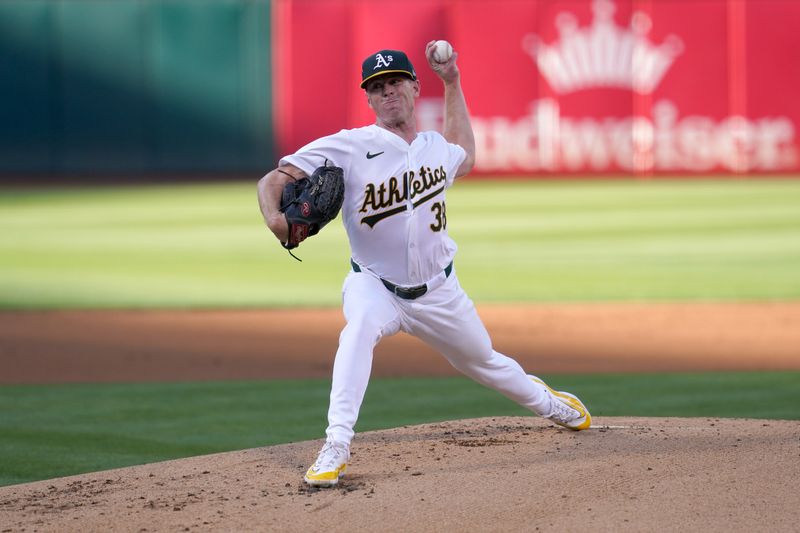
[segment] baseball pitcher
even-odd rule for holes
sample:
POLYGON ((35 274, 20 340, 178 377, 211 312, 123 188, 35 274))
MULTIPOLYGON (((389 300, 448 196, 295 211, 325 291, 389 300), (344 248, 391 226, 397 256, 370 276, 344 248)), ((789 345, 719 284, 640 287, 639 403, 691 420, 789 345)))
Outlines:
POLYGON ((404 51, 382 50, 369 55, 362 63, 360 87, 365 91, 367 103, 376 116, 374 124, 325 136, 280 159, 279 166, 258 181, 258 199, 266 224, 285 247, 292 248, 316 232, 340 211, 350 244, 350 270, 343 283, 343 307, 346 325, 341 333, 333 369, 326 442, 303 479, 313 486, 334 486, 345 472, 357 418, 370 376, 374 348, 382 338, 403 331, 421 339, 442 354, 460 372, 559 425, 575 430, 589 429, 592 418, 583 403, 572 394, 553 390, 540 379, 526 373, 515 360, 492 349, 492 342, 469 297, 460 286, 454 262, 457 246, 448 234, 446 191, 457 178, 471 172, 475 159, 475 142, 461 84, 456 52, 433 41, 426 45, 426 61, 444 85, 444 132, 416 131, 415 102, 422 90, 413 66, 404 51), (333 174, 327 187, 319 185, 319 175, 333 174))

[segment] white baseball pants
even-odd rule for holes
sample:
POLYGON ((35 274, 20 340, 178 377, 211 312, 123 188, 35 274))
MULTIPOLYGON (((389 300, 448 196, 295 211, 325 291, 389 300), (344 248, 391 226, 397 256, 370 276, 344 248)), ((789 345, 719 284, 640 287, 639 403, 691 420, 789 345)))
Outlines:
POLYGON ((550 400, 543 388, 530 380, 520 365, 514 360, 493 350, 490 337, 478 315, 472 302, 461 287, 454 270, 442 285, 414 300, 405 300, 397 297, 386 289, 379 278, 368 272, 350 272, 343 283, 343 309, 347 324, 341 333, 334 364, 326 435, 330 439, 349 444, 354 437, 354 428, 370 377, 374 348, 382 338, 403 331, 420 339, 439 352, 459 371, 478 382, 501 393, 521 405, 540 415, 550 414, 550 400))

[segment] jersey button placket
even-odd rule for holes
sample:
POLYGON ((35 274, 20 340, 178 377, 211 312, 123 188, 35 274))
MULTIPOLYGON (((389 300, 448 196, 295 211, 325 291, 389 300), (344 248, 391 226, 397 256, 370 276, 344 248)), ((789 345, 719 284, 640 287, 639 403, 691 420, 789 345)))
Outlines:
MULTIPOLYGON (((409 279, 413 280, 416 275, 414 268, 414 257, 415 253, 414 248, 414 204, 411 195, 411 173, 413 168, 411 158, 411 149, 410 145, 406 151, 406 170, 404 174, 405 184, 405 188, 407 192, 406 199, 406 204, 408 211, 408 216, 406 219, 406 273, 409 279)), ((411 286, 413 283, 409 283, 411 286)))
MULTIPOLYGON (((406 184, 408 193, 408 208, 411 214, 408 218, 407 235, 408 250, 407 257, 407 269, 410 279, 415 280, 419 273, 418 267, 419 263, 419 251, 417 242, 418 230, 417 232, 418 215, 413 208, 413 200, 411 196, 412 187, 410 181, 411 172, 415 172, 414 160, 412 158, 412 149, 410 146, 407 155, 407 163, 409 182, 406 184)), ((411 284, 417 284, 416 282, 411 284)))

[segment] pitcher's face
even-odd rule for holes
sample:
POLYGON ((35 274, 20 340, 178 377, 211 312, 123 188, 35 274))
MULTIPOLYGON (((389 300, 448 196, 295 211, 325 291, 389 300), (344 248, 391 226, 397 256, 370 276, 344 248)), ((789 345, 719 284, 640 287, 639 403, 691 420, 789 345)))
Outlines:
POLYGON ((413 119, 415 100, 420 94, 419 82, 412 80, 405 76, 388 74, 369 81, 365 88, 369 106, 375 113, 378 121, 388 124, 395 124, 401 122, 406 122, 413 119))

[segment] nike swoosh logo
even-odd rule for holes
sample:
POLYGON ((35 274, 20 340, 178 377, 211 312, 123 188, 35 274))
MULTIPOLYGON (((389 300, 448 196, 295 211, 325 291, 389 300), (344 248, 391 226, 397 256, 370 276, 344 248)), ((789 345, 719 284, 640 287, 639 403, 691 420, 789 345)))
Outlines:
POLYGON ((367 152, 366 157, 367 159, 371 159, 380 155, 384 153, 384 151, 373 154, 372 154, 369 152, 367 152))

